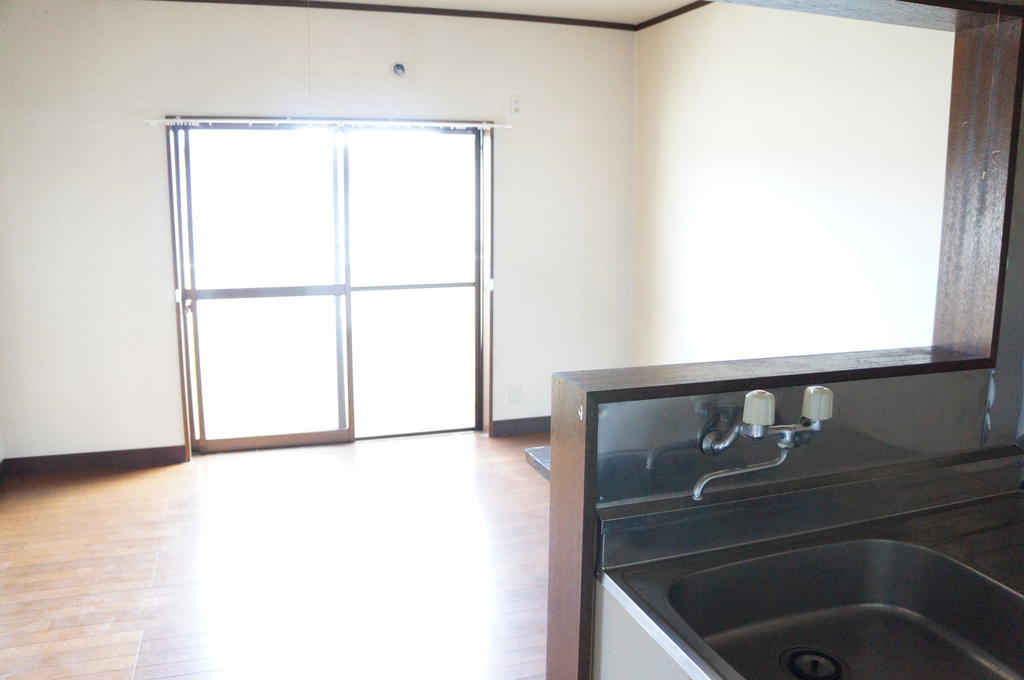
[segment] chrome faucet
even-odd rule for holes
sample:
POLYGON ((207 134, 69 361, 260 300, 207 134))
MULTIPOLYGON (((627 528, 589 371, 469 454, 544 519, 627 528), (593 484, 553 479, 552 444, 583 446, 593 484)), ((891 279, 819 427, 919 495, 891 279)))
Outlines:
POLYGON ((824 421, 832 418, 833 393, 828 388, 820 386, 809 386, 804 391, 802 414, 799 424, 774 425, 775 411, 775 398, 772 393, 762 390, 751 391, 745 397, 742 423, 733 424, 724 434, 715 428, 708 431, 701 440, 701 451, 707 455, 716 456, 723 453, 736 443, 741 436, 758 441, 768 437, 776 439, 780 450, 777 458, 767 462, 716 471, 704 475, 695 484, 692 497, 694 501, 702 500, 704 490, 708 483, 717 479, 779 467, 786 461, 790 450, 799 446, 812 436, 822 431, 824 421))
POLYGON ((705 416, 705 424, 696 437, 679 441, 675 441, 659 445, 649 450, 646 457, 645 466, 646 470, 653 471, 657 460, 664 454, 671 452, 699 449, 706 433, 711 431, 723 423, 728 427, 734 423, 739 415, 739 407, 732 404, 702 403, 697 408, 697 414, 705 416))

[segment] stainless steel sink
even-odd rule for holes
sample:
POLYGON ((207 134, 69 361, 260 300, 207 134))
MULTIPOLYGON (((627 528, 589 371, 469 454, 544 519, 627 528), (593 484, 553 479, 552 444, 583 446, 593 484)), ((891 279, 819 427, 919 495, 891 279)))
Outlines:
POLYGON ((675 577, 668 587, 668 604, 704 642, 745 679, 788 680, 799 678, 874 680, 941 679, 971 680, 1024 678, 1024 597, 952 559, 916 545, 888 540, 858 540, 770 555, 675 577))

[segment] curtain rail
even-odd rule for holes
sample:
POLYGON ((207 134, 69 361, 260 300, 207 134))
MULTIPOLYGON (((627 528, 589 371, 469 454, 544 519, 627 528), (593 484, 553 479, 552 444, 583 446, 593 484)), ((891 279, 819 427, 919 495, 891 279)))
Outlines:
POLYGON ((147 124, 154 126, 175 127, 197 127, 222 125, 260 127, 301 126, 328 127, 421 128, 462 129, 510 129, 511 125, 501 125, 488 122, 394 120, 352 119, 263 118, 197 118, 174 117, 165 119, 145 120, 147 124))

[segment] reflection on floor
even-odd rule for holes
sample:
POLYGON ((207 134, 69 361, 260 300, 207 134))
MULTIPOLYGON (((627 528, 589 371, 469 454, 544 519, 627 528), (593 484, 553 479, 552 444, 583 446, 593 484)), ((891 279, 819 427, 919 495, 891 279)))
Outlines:
POLYGON ((523 446, 547 443, 544 435, 497 439, 467 433, 403 439, 365 441, 350 445, 204 456, 189 464, 136 472, 5 479, 0 486, 0 679, 150 680, 155 678, 257 680, 340 678, 358 680, 543 678, 544 667, 547 546, 547 483, 523 461, 523 446))

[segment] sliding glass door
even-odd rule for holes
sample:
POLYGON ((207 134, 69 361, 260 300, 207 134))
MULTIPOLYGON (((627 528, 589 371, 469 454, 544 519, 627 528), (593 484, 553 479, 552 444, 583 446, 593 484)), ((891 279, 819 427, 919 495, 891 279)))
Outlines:
POLYGON ((174 127, 169 136, 182 344, 193 446, 198 452, 286 445, 343 442, 356 438, 475 428, 481 424, 480 172, 481 134, 477 131, 216 125, 202 128, 174 127))
POLYGON ((352 290, 355 417, 361 437, 471 428, 476 427, 477 298, 476 135, 415 130, 361 130, 348 133, 349 209, 352 290))

